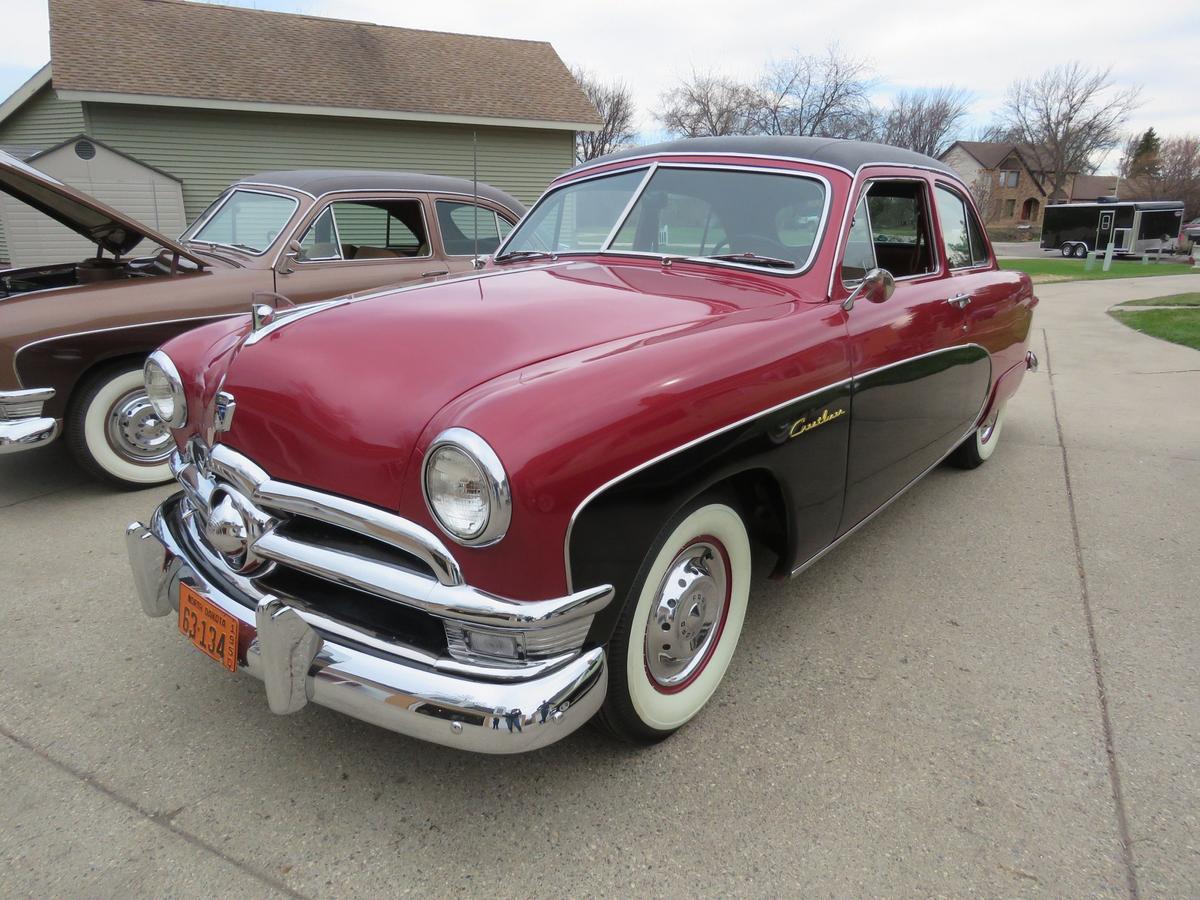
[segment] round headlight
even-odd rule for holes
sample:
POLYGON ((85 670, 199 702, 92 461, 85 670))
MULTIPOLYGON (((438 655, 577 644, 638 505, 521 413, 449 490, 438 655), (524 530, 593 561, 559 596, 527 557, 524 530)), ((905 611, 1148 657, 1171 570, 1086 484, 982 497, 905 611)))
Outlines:
POLYGON ((487 545, 500 540, 507 530, 511 516, 511 499, 506 475, 498 457, 480 437, 465 429, 455 428, 442 433, 433 443, 426 455, 423 474, 423 489, 430 512, 443 530, 458 543, 470 546, 487 545))
POLYGON ((181 428, 186 422, 186 400, 181 379, 175 366, 168 356, 161 350, 156 350, 148 358, 144 367, 144 380, 147 396, 155 412, 163 423, 172 428, 181 428))

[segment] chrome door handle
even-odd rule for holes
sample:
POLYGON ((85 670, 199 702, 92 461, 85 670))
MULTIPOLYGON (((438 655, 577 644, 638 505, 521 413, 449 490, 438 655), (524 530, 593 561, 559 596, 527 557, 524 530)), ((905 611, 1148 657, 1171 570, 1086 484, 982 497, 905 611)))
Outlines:
POLYGON ((946 302, 960 309, 964 309, 971 301, 970 295, 965 293, 961 293, 950 297, 946 302))
POLYGON ((435 271, 423 272, 421 275, 422 278, 435 277, 449 274, 447 270, 443 270, 439 271, 435 271))

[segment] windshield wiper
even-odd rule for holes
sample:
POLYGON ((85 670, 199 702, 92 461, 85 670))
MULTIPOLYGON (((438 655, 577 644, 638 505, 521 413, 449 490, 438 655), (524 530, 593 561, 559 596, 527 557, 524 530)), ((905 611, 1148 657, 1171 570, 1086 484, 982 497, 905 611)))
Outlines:
POLYGON ((554 254, 548 251, 532 250, 514 250, 494 257, 494 262, 501 262, 512 259, 554 258, 554 254))
POLYGON ((737 262, 750 265, 755 265, 772 268, 786 268, 790 269, 796 267, 795 261, 786 259, 747 253, 730 253, 696 257, 696 259, 706 259, 737 262))

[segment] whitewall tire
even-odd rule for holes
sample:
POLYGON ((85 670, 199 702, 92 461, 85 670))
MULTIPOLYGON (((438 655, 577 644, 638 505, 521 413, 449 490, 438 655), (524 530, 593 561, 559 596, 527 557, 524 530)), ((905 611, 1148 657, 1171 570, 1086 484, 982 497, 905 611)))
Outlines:
POLYGON ((951 455, 948 461, 957 467, 965 469, 973 469, 990 459, 998 446, 1005 419, 1006 407, 1002 403, 951 455))
POLYGON ((172 479, 167 460, 174 446, 169 432, 154 412, 145 393, 141 363, 127 362, 100 371, 79 388, 71 399, 66 422, 66 440, 75 459, 90 474, 123 487, 134 488, 163 483, 172 479))
POLYGON ((664 528, 649 555, 627 601, 609 647, 610 685, 600 721, 618 736, 631 741, 650 742, 666 738, 700 712, 721 683, 736 649, 747 607, 751 572, 751 547, 745 524, 736 509, 721 502, 707 502, 689 507, 664 528))

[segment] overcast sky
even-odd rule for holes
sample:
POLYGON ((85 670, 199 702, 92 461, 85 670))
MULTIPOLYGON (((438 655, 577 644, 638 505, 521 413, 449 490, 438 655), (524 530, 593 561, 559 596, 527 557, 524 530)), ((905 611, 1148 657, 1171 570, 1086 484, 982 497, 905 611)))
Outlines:
MULTIPOLYGON (((1009 81, 1073 58, 1094 66, 1111 66, 1116 82, 1142 84, 1144 102, 1128 126, 1134 132, 1153 125, 1160 135, 1200 131, 1200 66, 1200 4, 1157 7, 1162 15, 1146 15, 1151 7, 1101 0, 1079 3, 1013 0, 1003 4, 951 4, 914 0, 893 4, 855 0, 816 4, 740 0, 579 3, 568 0, 526 0, 520 3, 477 2, 421 3, 378 0, 235 0, 231 4, 409 27, 551 41, 567 65, 581 65, 603 79, 623 79, 632 86, 639 108, 639 127, 649 135, 659 129, 653 115, 661 91, 695 69, 716 68, 738 78, 752 78, 767 60, 795 52, 818 53, 835 41, 845 53, 869 59, 877 84, 874 94, 879 102, 897 89, 952 84, 971 91, 973 124, 986 124, 1000 104, 1009 81)), ((6 52, 0 67, 0 97, 6 96, 49 59, 45 0, 0 0, 5 8, 6 52)), ((1104 167, 1116 165, 1115 152, 1104 167)))

